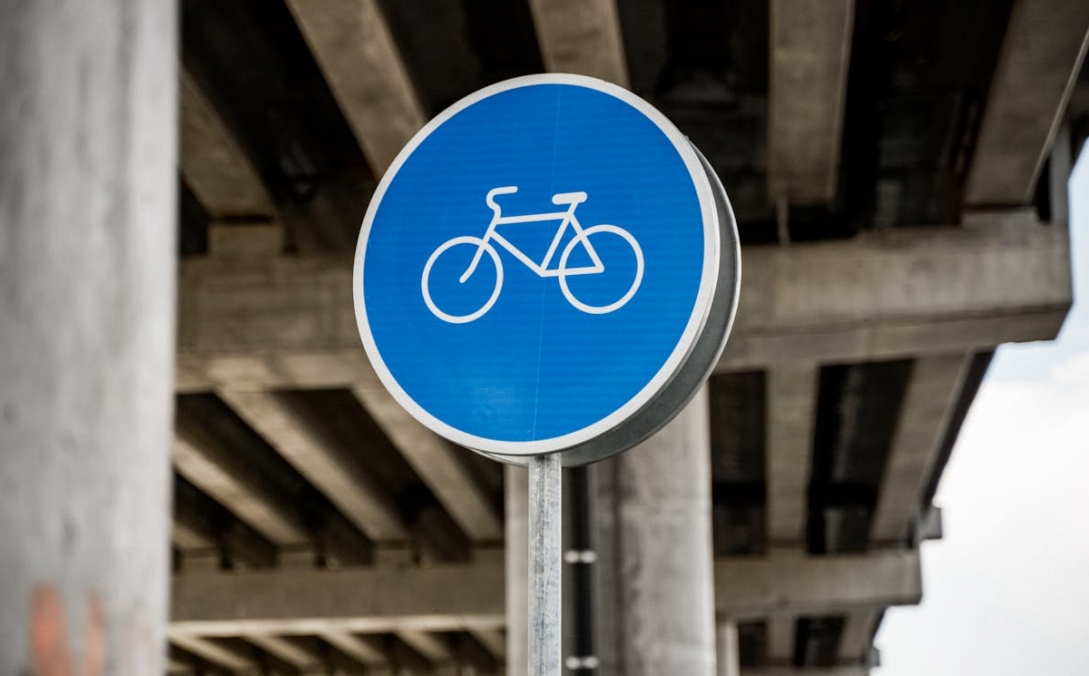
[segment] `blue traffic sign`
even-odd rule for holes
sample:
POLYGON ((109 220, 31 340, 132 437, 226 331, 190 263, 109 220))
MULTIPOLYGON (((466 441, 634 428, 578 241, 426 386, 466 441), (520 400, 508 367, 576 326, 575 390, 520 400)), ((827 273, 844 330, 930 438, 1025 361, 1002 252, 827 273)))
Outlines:
POLYGON ((356 253, 354 287, 357 320, 365 348, 378 376, 398 401, 421 422, 452 441, 491 454, 514 456, 563 451, 617 428, 650 403, 675 377, 704 329, 719 273, 719 215, 708 174, 685 137, 655 109, 626 90, 594 79, 567 75, 538 75, 506 81, 471 95, 439 115, 414 137, 385 174, 365 216, 356 253))

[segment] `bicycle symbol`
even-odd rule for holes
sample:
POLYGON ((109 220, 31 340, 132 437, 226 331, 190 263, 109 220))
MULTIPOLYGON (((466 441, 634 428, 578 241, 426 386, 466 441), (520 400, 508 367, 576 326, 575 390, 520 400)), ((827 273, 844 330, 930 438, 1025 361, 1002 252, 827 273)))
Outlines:
POLYGON ((629 232, 614 225, 602 224, 583 229, 575 215, 576 206, 587 200, 587 192, 557 193, 552 198, 553 205, 569 207, 565 211, 502 217, 500 205, 495 202, 495 196, 517 193, 517 186, 495 187, 487 193, 486 202, 493 212, 491 223, 483 237, 459 236, 444 242, 430 256, 423 270, 421 286, 426 305, 437 318, 455 324, 472 322, 487 313, 498 299, 504 279, 503 264, 494 244, 498 244, 541 278, 557 277, 563 295, 573 307, 590 314, 606 314, 621 308, 634 296, 641 283, 644 267, 643 255, 639 244, 629 232), (471 278, 486 253, 495 268, 495 283, 491 294, 479 309, 464 315, 450 314, 440 309, 433 300, 429 285, 433 266, 442 255, 458 246, 470 246, 476 249, 467 269, 457 280, 463 285, 471 278), (628 244, 635 259, 635 275, 627 291, 615 301, 602 305, 593 305, 580 301, 569 288, 568 277, 601 274, 606 268, 590 240, 591 236, 611 234, 619 237, 628 244), (496 230, 501 225, 532 223, 557 220, 561 222, 540 264, 535 262, 496 230), (580 245, 589 259, 591 265, 569 266, 570 256, 580 245), (568 227, 573 228, 574 236, 566 245, 560 255, 557 267, 549 268, 568 227))

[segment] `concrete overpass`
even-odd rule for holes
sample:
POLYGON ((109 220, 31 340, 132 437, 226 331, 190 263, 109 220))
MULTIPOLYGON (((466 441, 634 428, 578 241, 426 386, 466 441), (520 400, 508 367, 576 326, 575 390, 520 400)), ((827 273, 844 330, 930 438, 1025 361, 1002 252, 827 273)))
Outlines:
POLYGON ((541 71, 578 72, 628 86, 667 113, 710 159, 730 193, 743 241, 744 281, 734 334, 705 394, 646 447, 575 477, 589 503, 593 562, 568 565, 569 580, 592 569, 596 669, 576 666, 571 673, 619 674, 708 673, 717 658, 717 674, 844 676, 867 673, 877 658, 871 642, 888 608, 918 603, 924 591, 918 543, 940 535, 940 511, 931 502, 965 416, 997 344, 1054 338, 1072 301, 1065 183, 1089 129, 1089 75, 1083 65, 1089 31, 1089 6, 1073 0, 930 0, 896 8, 868 0, 742 0, 735 2, 640 0, 433 0, 279 0, 257 3, 181 0, 181 44, 178 74, 180 220, 169 673, 181 674, 524 674, 525 477, 446 443, 410 419, 380 386, 358 343, 351 301, 351 251, 371 190, 400 148, 430 117, 463 95, 501 78, 541 71))

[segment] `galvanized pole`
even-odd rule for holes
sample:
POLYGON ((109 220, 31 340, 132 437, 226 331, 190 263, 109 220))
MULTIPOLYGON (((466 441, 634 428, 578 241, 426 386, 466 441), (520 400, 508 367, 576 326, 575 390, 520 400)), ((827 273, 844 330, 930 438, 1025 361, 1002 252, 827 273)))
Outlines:
POLYGON ((559 676, 561 667, 561 617, 562 521, 561 515, 562 489, 561 461, 558 453, 533 457, 529 467, 529 556, 530 562, 529 601, 528 676, 559 676))
POLYGON ((57 0, 49 2, 0 2, 0 628, 0 674, 162 675, 168 596, 176 238, 176 121, 177 7, 172 0, 57 0))

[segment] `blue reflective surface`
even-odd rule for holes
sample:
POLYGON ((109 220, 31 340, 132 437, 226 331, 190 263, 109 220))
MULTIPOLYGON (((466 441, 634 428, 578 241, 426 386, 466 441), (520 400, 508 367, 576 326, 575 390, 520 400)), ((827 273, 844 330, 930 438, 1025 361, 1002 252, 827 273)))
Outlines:
MULTIPOLYGON (((538 84, 501 92, 463 109, 428 136, 398 170, 377 207, 366 245, 362 284, 368 323, 382 360, 405 393, 434 417, 462 432, 491 440, 536 441, 576 432, 609 416, 632 399, 657 374, 680 340, 697 300, 704 254, 703 216, 691 176, 680 155, 660 129, 635 107, 602 91, 566 84, 538 84), (547 265, 535 271, 488 232, 494 213, 485 201, 490 189, 517 185, 517 193, 494 196, 504 217, 565 212, 569 206, 552 204, 554 193, 586 192, 574 213, 589 238, 571 245, 575 228, 565 228, 547 265), (503 276, 493 305, 478 317, 455 324, 427 305, 421 282, 429 260, 446 244, 427 272, 432 305, 450 318, 466 317, 486 304, 503 276), (643 258, 642 277, 627 302, 599 315, 574 306, 568 294, 592 309, 615 303, 630 290, 640 271, 635 249, 617 230, 630 234, 643 258), (566 295, 555 272, 584 270, 566 277, 566 295), (593 250, 602 265, 594 272, 593 250), (472 274, 460 281, 477 257, 472 274), (617 227, 590 230, 601 223, 617 227), (480 250, 485 238, 492 251, 480 250), (447 244, 459 237, 473 240, 447 244)), ((542 264, 563 219, 499 224, 494 231, 535 264, 542 264)))

